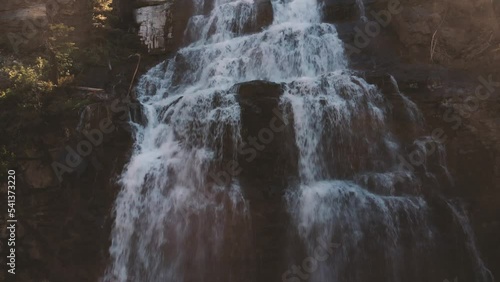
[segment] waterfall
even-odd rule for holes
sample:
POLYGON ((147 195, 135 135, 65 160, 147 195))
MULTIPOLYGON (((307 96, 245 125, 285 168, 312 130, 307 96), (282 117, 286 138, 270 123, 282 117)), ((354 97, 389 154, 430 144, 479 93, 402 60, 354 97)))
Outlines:
MULTIPOLYGON (((388 102, 379 90, 351 71, 335 26, 321 22, 320 8, 316 0, 272 0, 273 21, 267 26, 257 26, 258 6, 263 0, 214 0, 210 14, 202 14, 208 0, 194 0, 196 13, 190 19, 185 35, 192 43, 178 51, 174 57, 156 66, 141 78, 136 90, 143 109, 144 122, 133 122, 135 145, 132 155, 119 180, 122 187, 114 205, 115 221, 111 235, 110 262, 103 281, 247 281, 260 281, 241 276, 252 271, 245 263, 233 267, 233 258, 255 259, 249 238, 252 222, 249 210, 250 204, 236 175, 221 183, 209 177, 229 161, 234 160, 242 138, 241 113, 234 84, 260 79, 283 84, 284 91, 280 103, 281 112, 290 120, 298 153, 298 184, 290 184, 283 198, 292 223, 291 232, 296 232, 306 255, 313 256, 317 241, 336 242, 340 246, 326 263, 318 263, 317 269, 308 274, 309 281, 367 281, 369 274, 357 269, 365 266, 380 271, 372 275, 382 281, 423 281, 431 278, 441 282, 440 277, 419 276, 418 272, 432 267, 440 258, 431 259, 438 231, 430 219, 432 211, 421 193, 422 183, 415 171, 398 164, 404 148, 388 124, 388 102)), ((408 114, 418 120, 420 114, 413 103, 403 95, 408 114)), ((299 263, 304 257, 289 257, 287 263, 299 263)), ((283 281, 298 281, 296 276, 285 276, 283 281)), ((461 216, 459 225, 469 224, 461 216)), ((289 250, 298 247, 289 243, 289 250)), ((284 271, 277 269, 277 278, 284 271)))

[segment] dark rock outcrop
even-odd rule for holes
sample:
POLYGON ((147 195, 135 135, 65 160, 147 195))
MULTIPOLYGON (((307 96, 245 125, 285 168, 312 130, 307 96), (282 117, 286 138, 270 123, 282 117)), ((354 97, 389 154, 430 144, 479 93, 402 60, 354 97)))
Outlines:
POLYGON ((250 211, 252 218, 252 229, 255 235, 252 235, 254 249, 253 251, 258 258, 258 265, 252 275, 263 281, 280 281, 281 278, 275 269, 285 269, 289 267, 282 251, 288 243, 289 219, 282 196, 288 180, 288 176, 294 174, 296 158, 291 152, 297 152, 289 140, 294 140, 285 123, 279 104, 280 99, 283 92, 283 85, 264 81, 252 81, 236 85, 233 89, 236 92, 241 109, 242 139, 245 145, 239 150, 238 161, 242 171, 239 177, 243 191, 250 203, 250 211), (275 130, 280 127, 285 130, 275 130))
POLYGON ((252 27, 248 32, 257 32, 270 25, 273 21, 274 17, 273 12, 273 8, 270 0, 257 0, 255 4, 256 6, 256 13, 255 11, 256 16, 255 23, 252 27))
POLYGON ((184 32, 188 24, 190 18, 194 12, 194 5, 192 1, 175 0, 172 7, 172 16, 169 23, 170 23, 172 30, 171 29, 172 37, 168 42, 167 49, 170 50, 175 50, 183 46, 187 43, 184 37, 184 32))
MULTIPOLYGON (((236 85, 234 89, 238 96, 238 101, 241 107, 242 139, 245 144, 241 151, 244 154, 239 154, 239 162, 244 171, 243 176, 251 176, 260 178, 263 184, 268 183, 263 187, 277 187, 284 184, 282 180, 293 173, 293 161, 291 157, 290 143, 289 134, 283 124, 290 121, 284 119, 282 112, 279 106, 280 98, 283 92, 283 86, 279 84, 263 81, 252 81, 236 85)), ((260 191, 257 193, 278 193, 278 191, 260 191)))
MULTIPOLYGON (((500 95, 497 87, 491 88, 492 92, 482 92, 485 96, 477 96, 476 88, 484 86, 486 80, 499 81, 499 74, 489 77, 489 75, 477 73, 471 76, 470 72, 458 71, 451 71, 445 68, 416 65, 394 67, 391 72, 398 82, 400 91, 404 93, 416 103, 423 114, 426 121, 426 130, 421 134, 431 134, 435 132, 442 132, 442 141, 446 148, 446 157, 448 168, 453 180, 449 187, 443 187, 443 191, 447 197, 461 199, 467 206, 474 231, 476 235, 480 253, 495 277, 500 276, 500 243, 497 238, 500 234, 500 209, 498 203, 500 199, 500 134, 499 129, 500 115, 500 95)), ((403 119, 395 119, 395 126, 400 129, 396 132, 403 132, 409 128, 410 124, 403 119)), ((372 81, 379 85, 383 88, 381 81, 372 81)), ((437 157, 437 153, 429 157, 437 157)))

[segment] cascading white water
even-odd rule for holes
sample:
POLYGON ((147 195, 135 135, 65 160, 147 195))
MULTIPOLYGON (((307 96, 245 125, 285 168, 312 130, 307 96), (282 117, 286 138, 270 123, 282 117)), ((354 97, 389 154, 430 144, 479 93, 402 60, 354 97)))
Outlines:
MULTIPOLYGON (((433 237, 432 229, 427 226, 428 207, 423 198, 418 196, 418 183, 411 181, 401 182, 401 174, 410 175, 409 179, 414 179, 411 172, 397 166, 397 156, 403 153, 390 132, 386 120, 387 111, 384 98, 378 90, 361 79, 347 74, 331 73, 319 78, 303 78, 293 83, 289 84, 282 99, 282 104, 285 109, 292 109, 289 115, 293 116, 296 143, 300 152, 299 163, 300 185, 289 190, 287 197, 290 212, 298 232, 306 246, 309 255, 313 256, 318 240, 329 242, 333 240, 341 245, 334 257, 334 266, 323 264, 310 274, 309 281, 345 281, 346 277, 342 276, 352 264, 362 265, 364 254, 355 251, 376 235, 379 244, 384 247, 383 253, 387 266, 386 273, 390 274, 385 281, 401 281, 401 262, 403 249, 401 243, 402 222, 410 221, 415 225, 414 230, 409 231, 410 240, 418 244, 429 245, 433 237)), ((349 281, 362 281, 363 277, 351 277, 349 281)))
POLYGON ((239 134, 239 111, 230 94, 214 92, 210 94, 190 95, 176 102, 175 97, 163 99, 165 103, 143 104, 148 124, 143 127, 137 125, 137 148, 120 181, 123 187, 116 201, 116 217, 112 245, 110 251, 114 261, 109 274, 120 281, 136 280, 155 281, 183 281, 182 274, 190 270, 185 266, 186 261, 193 261, 193 270, 203 275, 209 257, 216 256, 219 247, 225 239, 225 226, 237 221, 247 220, 245 199, 243 199, 237 183, 231 183, 230 188, 211 184, 207 176, 211 165, 222 158, 222 140, 229 131, 230 138, 237 142, 239 134), (211 107, 216 99, 219 104, 217 108, 211 107), (203 234, 196 234, 198 230, 203 230, 203 234))
POLYGON ((244 246, 250 223, 247 201, 236 178, 225 185, 215 182, 208 176, 226 160, 232 160, 241 139, 240 109, 232 89, 233 84, 254 80, 263 80, 286 83, 281 105, 286 115, 292 118, 299 155, 300 185, 289 188, 286 198, 292 221, 309 253, 313 251, 317 237, 326 241, 337 240, 341 245, 340 254, 334 257, 335 263, 320 265, 318 271, 311 274, 310 281, 358 281, 355 276, 347 280, 342 276, 351 263, 363 263, 364 255, 357 248, 376 236, 383 249, 388 274, 386 281, 402 281, 402 237, 422 246, 431 244, 434 234, 427 220, 429 210, 426 202, 419 194, 419 184, 413 173, 396 165, 402 149, 386 124, 387 112, 384 97, 376 88, 350 72, 341 42, 333 25, 322 23, 317 0, 272 0, 274 20, 270 26, 257 33, 244 35, 246 26, 256 18, 254 0, 215 0, 210 15, 202 15, 205 0, 194 0, 197 13, 191 19, 185 34, 194 42, 182 49, 171 59, 150 70, 141 80, 137 88, 138 96, 144 110, 145 124, 135 124, 135 146, 133 154, 120 179, 122 187, 115 204, 116 220, 112 231, 111 262, 104 277, 104 281, 240 281, 229 269, 222 278, 212 272, 224 272, 225 262, 219 260, 224 245, 244 246))

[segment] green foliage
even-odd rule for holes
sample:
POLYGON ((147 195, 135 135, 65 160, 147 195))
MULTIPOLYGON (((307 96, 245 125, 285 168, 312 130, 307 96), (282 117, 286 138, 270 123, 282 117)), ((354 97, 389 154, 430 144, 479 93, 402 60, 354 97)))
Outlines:
POLYGON ((108 18, 111 14, 113 1, 111 0, 92 0, 93 8, 93 18, 94 26, 99 27, 103 27, 107 26, 107 20, 108 18))
POLYGON ((68 77, 72 78, 71 73, 73 69, 73 56, 77 48, 74 43, 70 41, 69 34, 75 29, 62 24, 55 24, 49 26, 47 42, 48 53, 40 54, 35 58, 31 57, 27 57, 17 60, 10 59, 0 65, 0 82, 5 81, 0 89, 0 99, 5 99, 10 97, 18 101, 19 106, 26 108, 33 108, 37 110, 40 108, 40 95, 53 91, 54 85, 52 82, 68 81, 68 77), (52 73, 56 73, 58 80, 52 79, 52 73))
POLYGON ((51 91, 53 87, 52 83, 48 82, 46 74, 48 64, 47 60, 40 57, 37 57, 34 62, 28 64, 14 61, 7 65, 0 68, 0 75, 8 80, 8 86, 1 90, 0 91, 0 99, 6 98, 10 96, 17 96, 16 98, 25 100, 25 106, 32 106, 39 109, 39 100, 38 98, 39 94, 45 93, 51 91))
POLYGON ((54 53, 56 62, 58 75, 62 77, 70 75, 74 63, 73 59, 73 55, 78 48, 75 43, 70 41, 70 34, 74 31, 74 27, 69 27, 63 24, 54 24, 49 26, 50 35, 48 39, 49 47, 54 53))

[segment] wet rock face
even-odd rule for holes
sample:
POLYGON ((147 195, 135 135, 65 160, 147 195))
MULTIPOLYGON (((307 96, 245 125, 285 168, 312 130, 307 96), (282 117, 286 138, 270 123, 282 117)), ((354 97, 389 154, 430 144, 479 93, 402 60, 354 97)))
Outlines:
MULTIPOLYGON (((200 17, 205 19, 210 26, 209 30, 213 33, 216 29, 219 19, 215 18, 209 23, 209 19, 213 8, 213 1, 205 1, 201 11, 196 11, 193 1, 180 0, 176 1, 138 1, 135 5, 140 7, 133 10, 135 21, 139 26, 139 34, 150 52, 154 53, 175 51, 179 48, 199 39, 196 35, 192 34, 195 28, 189 26, 193 16, 196 16, 200 21, 200 17), (184 33, 188 29, 187 35, 184 33)), ((237 17, 232 24, 235 33, 248 34, 258 32, 272 23, 273 19, 273 8, 270 0, 258 0, 253 3, 252 11, 253 17, 244 23, 238 22, 242 20, 237 17)), ((233 8, 241 13, 248 4, 242 2, 233 8)))
POLYGON ((468 64, 477 57, 485 54, 494 44, 498 37, 498 27, 497 18, 493 1, 483 0, 427 1, 428 0, 416 1, 401 0, 403 11, 395 17, 392 25, 402 43, 410 50, 411 54, 427 57, 432 61, 446 65, 462 66, 468 64))
POLYGON ((285 124, 279 104, 283 91, 283 85, 264 81, 251 81, 235 85, 234 89, 240 106, 242 127, 241 137, 244 144, 238 152, 238 163, 241 170, 239 177, 244 192, 247 198, 251 202, 250 209, 252 220, 252 229, 255 234, 266 234, 252 237, 253 252, 259 256, 259 265, 251 275, 263 281, 279 281, 283 279, 276 275, 276 269, 286 270, 288 266, 282 251, 288 243, 289 231, 288 227, 290 219, 284 208, 283 195, 288 175, 294 174, 297 157, 289 152, 297 152, 292 141, 294 140, 288 126, 284 127, 285 130, 280 130, 285 124))
POLYGON ((288 121, 284 116, 281 108, 279 104, 283 89, 283 85, 264 81, 252 81, 250 82, 242 83, 235 86, 238 95, 238 99, 241 109, 242 135, 243 145, 239 151, 238 157, 238 161, 243 170, 242 175, 244 179, 247 176, 253 178, 257 177, 261 182, 262 187, 274 187, 274 191, 264 191, 260 189, 257 191, 247 191, 251 194, 281 194, 279 187, 283 185, 282 181, 294 173, 296 160, 292 152, 296 152, 293 142, 293 135, 289 132, 291 128, 285 125, 288 121))
POLYGON ((274 18, 273 13, 273 8, 270 0, 257 0, 255 6, 256 4, 256 19, 255 23, 250 31, 251 32, 257 32, 264 28, 268 26, 272 23, 274 18))
POLYGON ((346 21, 354 21, 358 19, 361 13, 358 5, 355 0, 320 0, 323 5, 323 21, 330 23, 336 23, 346 21))
MULTIPOLYGON (((382 29, 379 35, 371 39, 371 44, 362 50, 360 55, 351 57, 351 64, 356 58, 356 69, 373 71, 383 74, 389 73, 395 77, 399 85, 400 90, 416 103, 424 115, 427 126, 425 134, 437 130, 443 130, 445 134, 446 157, 450 172, 454 180, 453 185, 444 189, 445 193, 453 198, 458 198, 466 203, 477 240, 478 247, 487 266, 497 279, 500 275, 500 247, 498 238, 500 234, 500 210, 498 204, 500 200, 500 157, 498 125, 500 121, 498 102, 500 92, 497 86, 486 100, 476 99, 475 89, 482 84, 477 78, 481 76, 487 79, 490 74, 493 82, 500 81, 500 76, 497 69, 498 56, 495 50, 498 45, 495 32, 498 31, 494 1, 429 1, 425 0, 413 1, 400 0, 402 12, 393 16, 388 27, 382 29), (435 33, 434 53, 431 60, 431 43, 435 33), (463 72, 455 68, 469 69, 463 72)), ((403 135, 411 125, 398 115, 400 105, 396 104, 393 118, 395 131, 403 135)), ((367 77, 367 80, 383 89, 384 93, 392 87, 385 77, 367 77)), ((372 6, 376 12, 387 8, 386 1, 379 0, 372 6)), ((347 27, 347 35, 354 34, 351 27, 347 27)), ((346 42, 355 46, 352 40, 346 42)))
POLYGON ((139 26, 139 35, 144 43, 147 47, 150 53, 161 53, 174 51, 184 44, 185 40, 183 35, 188 23, 189 19, 193 12, 193 5, 192 1, 163 0, 153 0, 149 1, 138 1, 131 4, 136 7, 133 12, 134 20, 139 26))
MULTIPOLYGON (((253 17, 247 22, 243 24, 242 30, 236 32, 241 32, 241 34, 249 34, 258 32, 270 25, 273 21, 274 16, 273 15, 273 8, 270 0, 257 0, 254 4, 252 13, 253 17)), ((236 22, 240 19, 236 18, 235 17, 233 25, 235 27, 239 24, 236 22)), ((240 10, 244 3, 240 3, 240 10)))
POLYGON ((164 3, 162 4, 143 7, 135 10, 134 13, 135 20, 139 26, 139 35, 150 52, 165 51, 168 39, 172 37, 170 27, 167 27, 168 20, 171 15, 171 8, 172 4, 168 3, 164 3))
MULTIPOLYGON (((392 73, 398 81, 401 91, 411 98, 418 105, 425 117, 427 126, 426 132, 432 132, 438 130, 443 132, 443 143, 446 147, 446 157, 450 173, 453 178, 453 184, 442 192, 453 198, 458 198, 466 203, 471 221, 476 237, 479 250, 487 266, 497 279, 500 274, 500 243, 498 239, 500 232, 500 209, 498 203, 500 199, 500 157, 500 134, 498 130, 500 97, 497 91, 491 93, 486 100, 477 99, 475 95, 475 89, 482 84, 478 78, 485 75, 477 73, 454 71, 447 69, 429 66, 425 67, 410 65, 411 70, 392 69, 392 73)), ((494 74, 493 81, 497 81, 499 76, 494 74)))
POLYGON ((211 39, 223 30, 227 30, 236 35, 242 35, 256 33, 272 24, 274 18, 272 5, 270 0, 258 0, 253 2, 242 1, 224 4, 214 9, 212 1, 204 1, 203 11, 198 8, 191 18, 187 27, 184 40, 186 44, 195 42, 202 39, 207 40, 211 39), (228 18, 227 13, 233 13, 234 17, 228 18))

